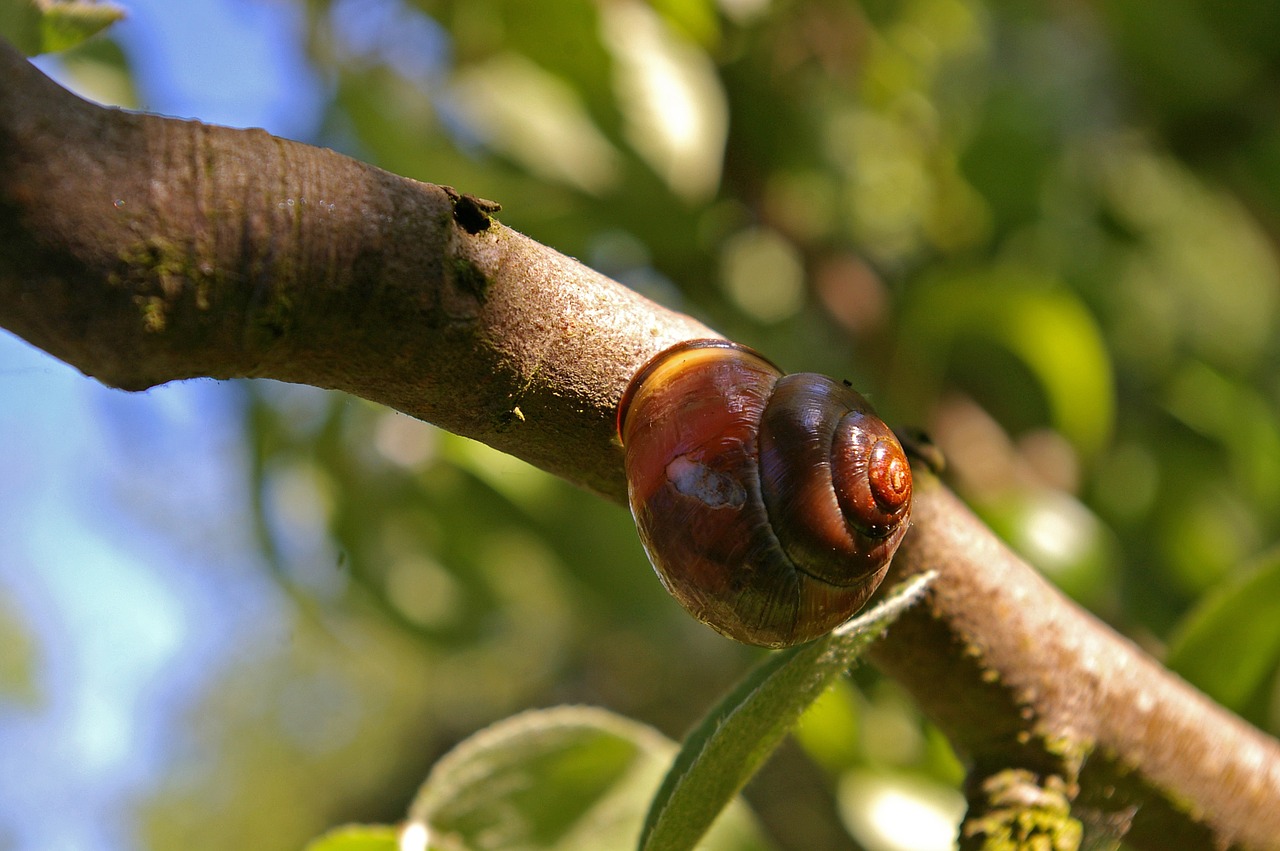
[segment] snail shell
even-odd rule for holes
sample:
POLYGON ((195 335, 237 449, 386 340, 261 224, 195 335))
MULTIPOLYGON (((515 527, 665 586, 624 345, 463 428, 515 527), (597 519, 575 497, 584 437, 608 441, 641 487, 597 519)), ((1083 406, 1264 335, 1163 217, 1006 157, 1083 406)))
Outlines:
POLYGON ((696 617, 728 637, 751 644, 780 647, 808 641, 829 631, 857 611, 877 588, 908 525, 912 490, 910 466, 899 442, 863 397, 846 385, 812 373, 783 374, 757 352, 724 340, 695 340, 679 344, 655 356, 635 375, 619 406, 619 433, 624 447, 630 506, 645 550, 667 590, 696 617))

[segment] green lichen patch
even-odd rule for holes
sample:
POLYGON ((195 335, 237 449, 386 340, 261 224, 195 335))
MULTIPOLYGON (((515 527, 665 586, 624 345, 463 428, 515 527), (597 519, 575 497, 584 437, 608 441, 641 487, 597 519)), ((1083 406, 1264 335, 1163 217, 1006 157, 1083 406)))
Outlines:
POLYGON ((131 290, 134 304, 138 306, 146 331, 154 333, 162 332, 171 326, 175 310, 186 306, 185 299, 199 311, 208 311, 212 305, 216 273, 209 260, 202 260, 186 245, 157 236, 151 236, 120 251, 116 270, 108 277, 111 285, 131 290))
POLYGON ((287 334, 291 326, 294 307, 293 299, 289 294, 281 292, 276 294, 256 315, 256 324, 267 332, 272 339, 279 339, 287 334))
POLYGON ((176 288, 175 283, 192 276, 190 253, 183 247, 161 237, 153 236, 127 248, 120 254, 120 260, 126 268, 123 277, 127 280, 155 280, 165 285, 166 293, 176 288))
POLYGON ((120 270, 111 276, 112 283, 134 289, 133 302, 137 307, 145 330, 150 333, 161 333, 169 326, 169 313, 172 303, 182 291, 188 264, 187 253, 161 237, 152 237, 126 248, 119 256, 120 270))
POLYGON ((159 333, 164 331, 167 324, 166 310, 164 300, 158 296, 135 296, 134 301, 138 305, 145 330, 152 333, 159 333))
POLYGON ((992 775, 982 781, 978 798, 970 802, 971 809, 962 827, 961 848, 985 851, 1079 851, 1083 838, 1083 825, 1071 815, 1066 782, 1055 776, 1042 778, 1025 769, 1008 769, 992 775))
POLYGON ((455 257, 452 266, 453 278, 458 290, 474 297, 479 301, 484 301, 490 282, 482 270, 475 264, 466 258, 455 257))

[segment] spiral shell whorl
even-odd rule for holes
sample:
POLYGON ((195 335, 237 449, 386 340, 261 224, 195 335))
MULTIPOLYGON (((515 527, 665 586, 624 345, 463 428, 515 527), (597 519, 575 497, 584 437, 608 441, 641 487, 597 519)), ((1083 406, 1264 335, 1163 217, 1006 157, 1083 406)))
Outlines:
POLYGON ((693 615, 729 637, 765 646, 785 646, 816 638, 850 616, 875 591, 906 528, 910 509, 910 471, 900 445, 862 397, 846 386, 812 373, 783 376, 771 363, 750 350, 727 341, 705 340, 680 344, 656 356, 634 378, 619 408, 619 432, 624 444, 630 503, 644 547, 665 586, 693 615))

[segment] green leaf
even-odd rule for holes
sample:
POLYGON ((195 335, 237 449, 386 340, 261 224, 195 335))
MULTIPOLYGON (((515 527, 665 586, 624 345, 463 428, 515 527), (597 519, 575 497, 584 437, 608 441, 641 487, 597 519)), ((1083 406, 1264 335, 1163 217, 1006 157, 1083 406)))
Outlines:
POLYGON ((347 825, 330 831, 306 845, 304 851, 398 851, 398 840, 397 831, 393 826, 379 825, 347 825))
POLYGON ((719 39, 719 27, 718 10, 715 3, 708 0, 654 0, 653 6, 666 21, 677 30, 696 43, 706 47, 714 47, 719 39))
POLYGON ((750 674, 690 733, 651 805, 639 846, 642 851, 681 851, 693 848, 730 800, 737 794, 804 712, 908 606, 918 599, 932 578, 932 573, 918 576, 896 588, 884 602, 812 643, 773 654, 750 674))
MULTIPOLYGON (((414 847, 464 848, 470 851, 594 851, 635 846, 645 809, 677 747, 654 729, 602 710, 586 707, 561 707, 524 713, 503 721, 464 741, 436 764, 411 807, 406 835, 414 838, 414 847)), ((703 847, 720 851, 765 851, 767 847, 744 806, 739 806, 703 847)))
POLYGON ((42 30, 42 52, 55 52, 65 50, 79 44, 124 17, 124 9, 109 3, 89 2, 46 2, 43 9, 42 30))
POLYGON ((0 36, 9 41, 25 55, 31 56, 40 52, 41 37, 40 33, 41 12, 33 0, 0 0, 0 36))
POLYGON ((1280 548, 1270 552, 1253 568, 1235 582, 1225 583, 1206 597, 1187 617, 1171 641, 1165 664, 1217 701, 1237 711, 1268 684, 1280 660, 1280 548), (1230 664, 1224 664, 1224 653, 1230 657, 1230 664))
POLYGON ((124 10, 110 3, 86 2, 77 0, 0 0, 0 33, 27 56, 65 50, 79 44, 124 16, 124 10))
POLYGON ((1110 357, 1100 327, 1082 300, 1055 280, 1032 270, 1000 268, 939 278, 931 286, 921 287, 903 317, 903 338, 919 348, 909 357, 920 360, 919 369, 940 383, 957 342, 979 340, 999 346, 1019 359, 1039 383, 1053 426, 1088 456, 1098 452, 1108 441, 1114 421, 1114 385, 1110 357))

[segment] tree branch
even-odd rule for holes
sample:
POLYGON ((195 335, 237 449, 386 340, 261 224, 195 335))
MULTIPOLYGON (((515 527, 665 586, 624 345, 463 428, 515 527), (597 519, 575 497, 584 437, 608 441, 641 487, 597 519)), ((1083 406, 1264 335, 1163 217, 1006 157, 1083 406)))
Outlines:
MULTIPOLYGON (((467 208, 457 213, 457 193, 392 175, 330 152, 269 136, 96 107, 60 89, 8 47, 0 46, 0 325, 109 385, 133 391, 187 377, 267 377, 347 391, 492 445, 614 500, 625 501, 625 485, 613 425, 615 406, 629 378, 645 359, 678 340, 715 334, 467 208)), ((1280 745, 1203 697, 1058 593, 999 543, 946 489, 920 470, 914 525, 893 568, 900 576, 931 568, 941 573, 927 601, 900 620, 875 650, 876 663, 904 684, 975 765, 972 800, 997 786, 1005 796, 1016 783, 988 782, 1005 770, 1065 784, 1067 792, 1114 823, 1132 822, 1128 842, 1138 848, 1280 847, 1280 745)))
POLYGON ((326 150, 276 138, 258 130, 242 131, 97 107, 61 89, 5 44, 0 46, 0 325, 110 386, 133 390, 188 377, 264 377, 348 391, 496 447, 616 501, 626 497, 614 432, 615 404, 633 373, 651 354, 685 338, 719 336, 690 318, 658 308, 626 288, 498 224, 479 230, 469 206, 461 224, 454 220, 456 193, 390 174, 326 150))
POLYGON ((1015 555, 926 470, 917 469, 912 529, 895 558, 887 584, 928 569, 939 572, 923 603, 903 614, 871 652, 875 664, 910 690, 928 714, 978 766, 973 785, 1009 767, 1029 769, 1041 778, 1057 777, 1080 789, 1076 803, 1104 817, 1133 815, 1127 843, 1136 848, 1280 847, 1280 744, 1205 697, 1064 596, 1015 555))

